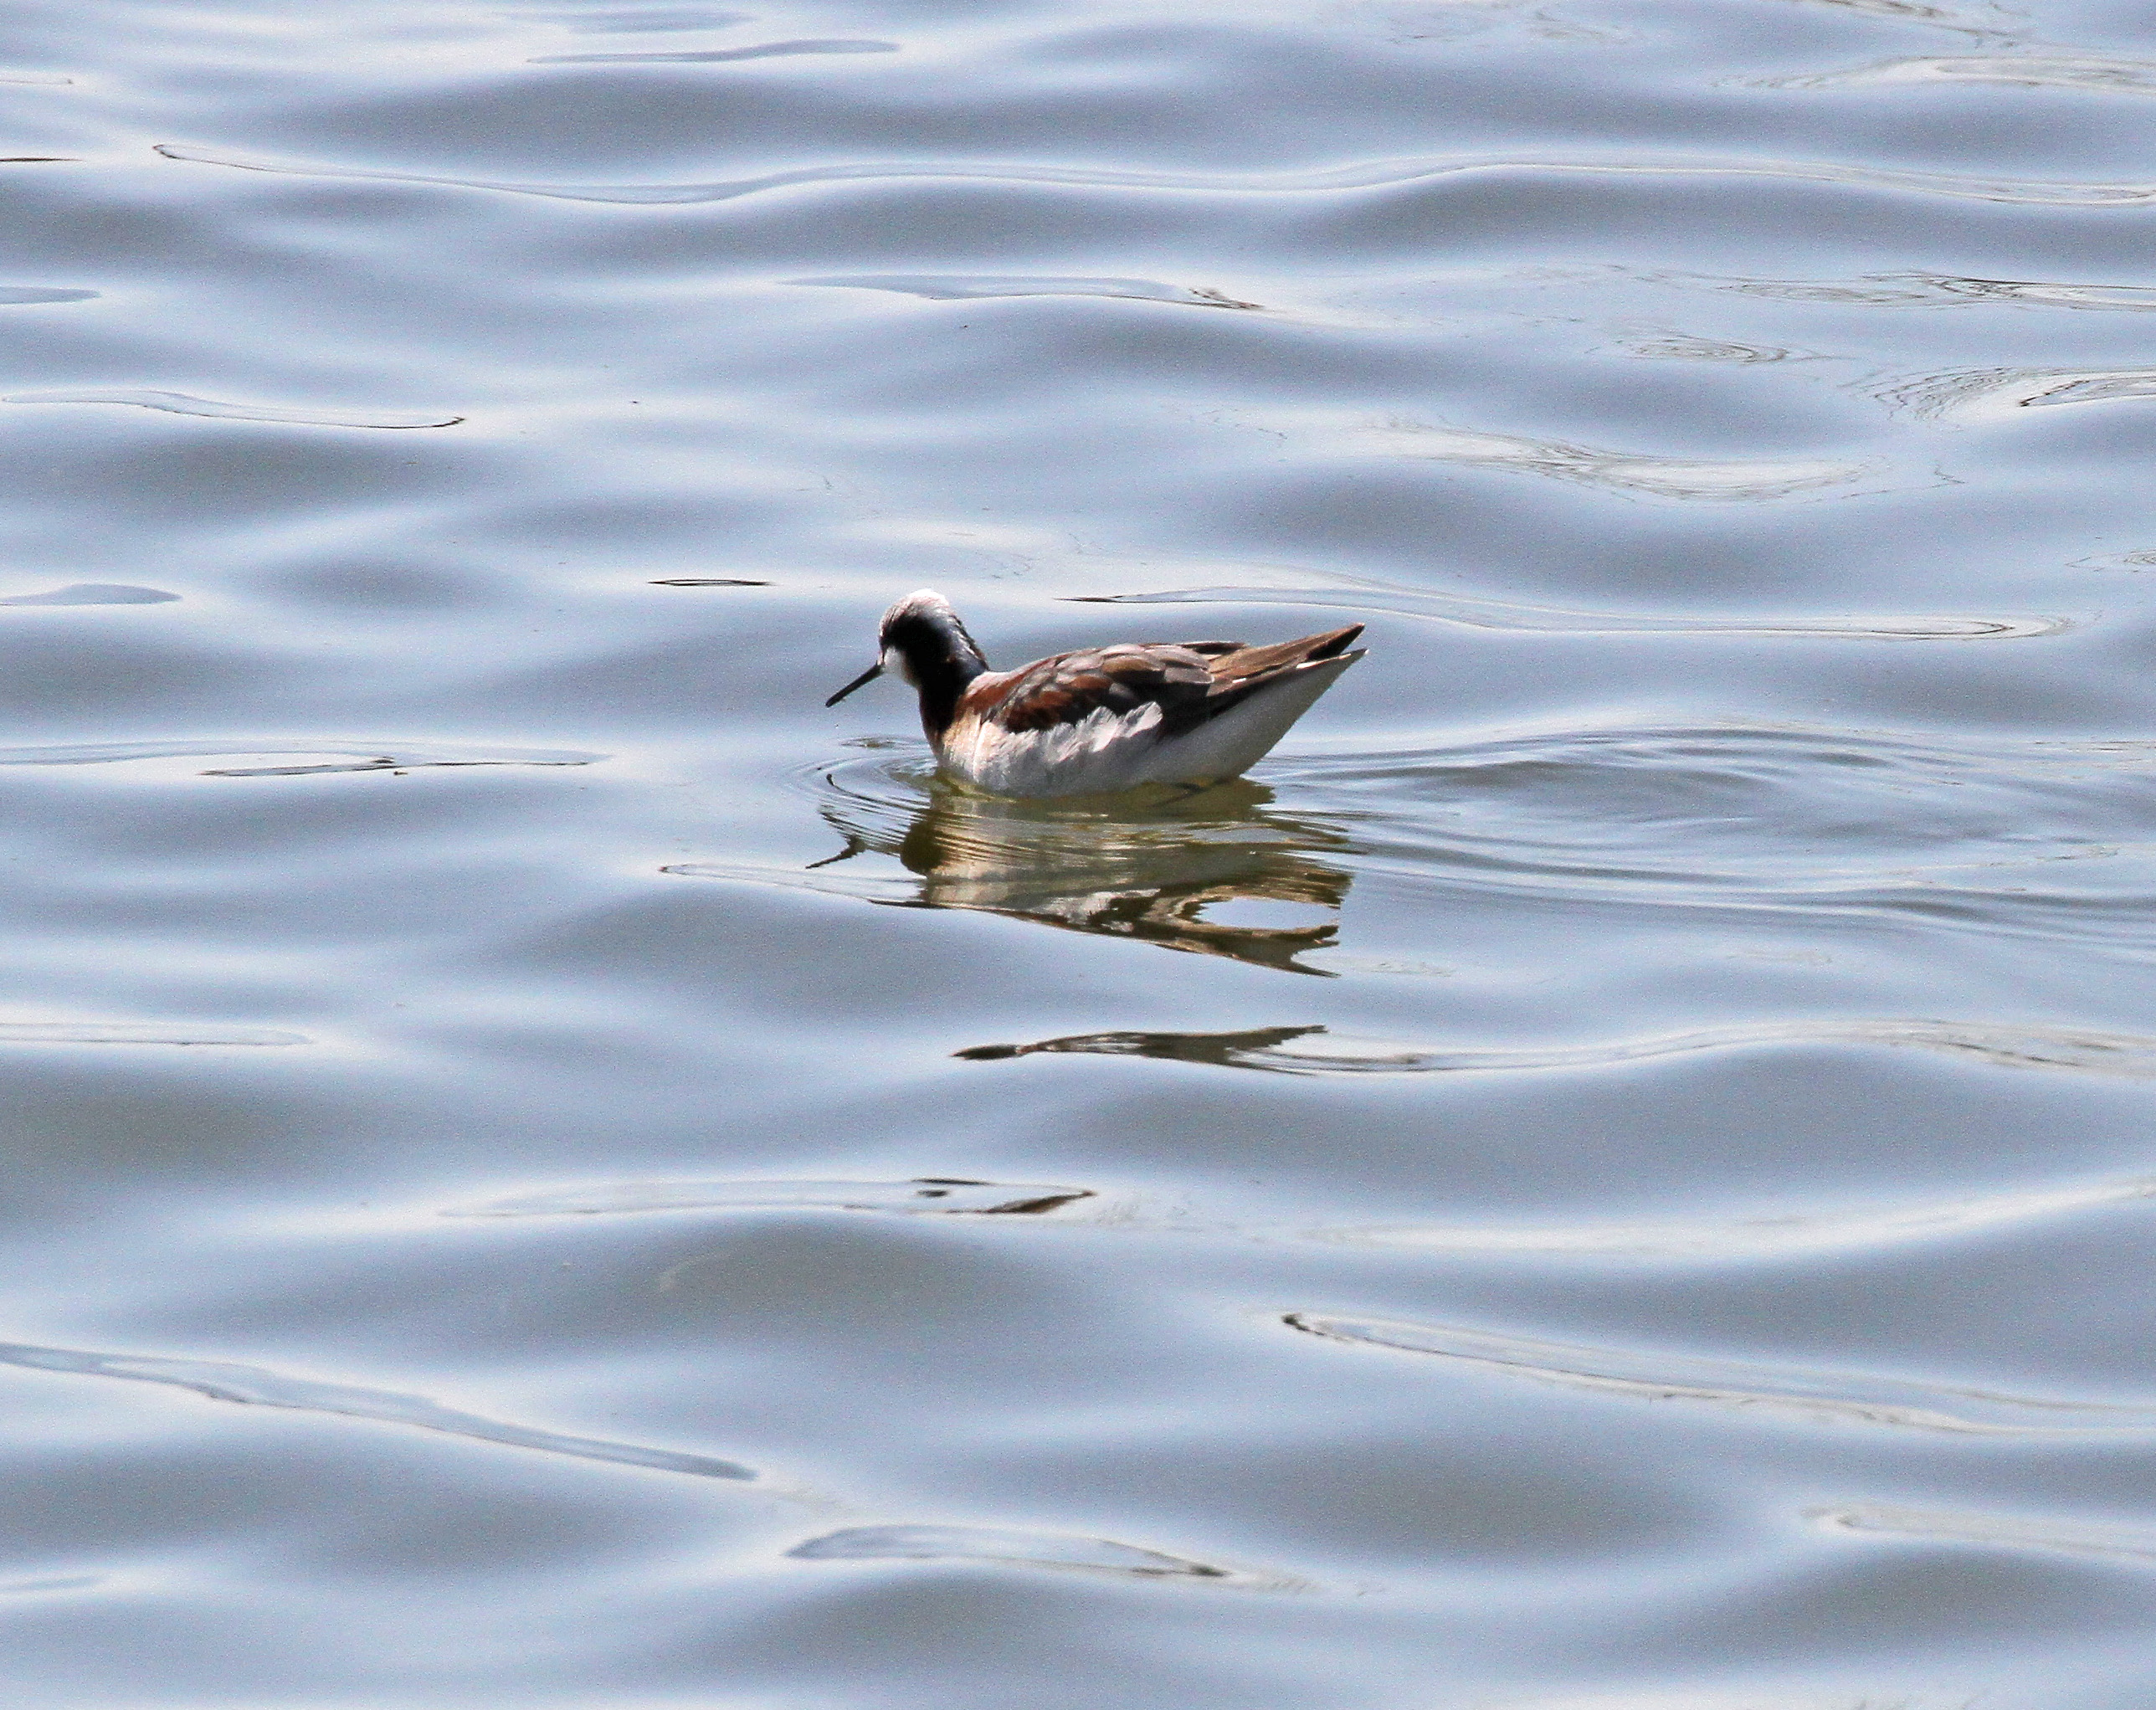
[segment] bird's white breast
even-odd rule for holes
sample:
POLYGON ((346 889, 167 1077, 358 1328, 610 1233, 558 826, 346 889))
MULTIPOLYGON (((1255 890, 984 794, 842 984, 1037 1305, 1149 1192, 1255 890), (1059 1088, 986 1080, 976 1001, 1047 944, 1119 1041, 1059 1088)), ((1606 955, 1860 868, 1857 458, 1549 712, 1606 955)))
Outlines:
POLYGON ((982 789, 1002 795, 1021 797, 1118 792, 1149 779, 1147 765, 1159 751, 1160 706, 1150 702, 1120 715, 1105 706, 1072 723, 1022 732, 1013 732, 989 720, 967 718, 947 733, 941 757, 946 768, 982 789))

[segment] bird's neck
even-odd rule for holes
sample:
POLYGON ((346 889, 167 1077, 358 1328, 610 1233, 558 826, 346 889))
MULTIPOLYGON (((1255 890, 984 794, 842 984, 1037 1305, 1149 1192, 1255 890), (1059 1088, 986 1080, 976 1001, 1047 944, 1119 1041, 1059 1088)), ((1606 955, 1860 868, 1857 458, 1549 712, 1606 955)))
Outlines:
POLYGON ((978 656, 956 656, 943 654, 931 660, 909 661, 919 692, 921 723, 932 743, 938 742, 954 720, 959 701, 969 684, 987 669, 978 656))
POLYGON ((969 684, 988 669, 983 657, 970 636, 955 619, 945 624, 923 624, 916 629, 893 635, 890 639, 904 655, 907 675, 918 691, 922 725, 932 743, 938 742, 955 718, 959 701, 969 684))

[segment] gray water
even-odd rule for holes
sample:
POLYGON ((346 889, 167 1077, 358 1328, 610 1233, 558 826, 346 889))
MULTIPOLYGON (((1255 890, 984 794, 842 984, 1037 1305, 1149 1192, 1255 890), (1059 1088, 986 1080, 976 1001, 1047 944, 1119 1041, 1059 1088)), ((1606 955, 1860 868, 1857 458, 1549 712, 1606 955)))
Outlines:
POLYGON ((0 1329, 0 1685, 43 1706, 661 1710, 2142 1710, 2156 1702, 2156 40, 2124 6, 1874 0, 1487 0, 824 6, 92 2, 7 9, 0 171, 0 1044, 12 1286, 0 1329), (949 594, 998 664, 1113 639, 1278 638, 1363 619, 1372 652, 1249 779, 1170 803, 994 804, 939 787, 900 689, 821 702, 869 660, 881 607, 922 583, 949 594))

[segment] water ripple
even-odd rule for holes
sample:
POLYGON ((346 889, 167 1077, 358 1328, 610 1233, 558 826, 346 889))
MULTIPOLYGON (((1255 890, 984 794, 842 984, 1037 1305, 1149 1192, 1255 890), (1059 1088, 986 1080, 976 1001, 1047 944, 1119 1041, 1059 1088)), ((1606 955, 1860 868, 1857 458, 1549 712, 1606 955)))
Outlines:
POLYGON ((2156 1531, 2147 1528, 1957 1511, 1927 1510, 1880 1504, 1857 1504, 1813 1509, 1805 1517, 1823 1528, 1842 1533, 2006 1548, 2035 1548, 2156 1564, 2156 1531))
MULTIPOLYGON (((1218 1033, 1111 1031, 1056 1037, 1029 1043, 984 1045, 956 1050, 951 1055, 964 1061, 996 1061, 1045 1054, 1124 1055, 1224 1066, 1271 1068, 1286 1042, 1328 1033, 1323 1025, 1306 1024, 1269 1027, 1218 1033)), ((1291 1067, 1287 1072, 1315 1072, 1291 1067)))
POLYGON ((1820 360, 1816 355, 1778 346, 1754 345, 1732 340, 1705 338, 1681 333, 1656 331, 1626 335, 1618 341, 1628 355, 1644 359, 1709 362, 1748 366, 1779 362, 1820 360))
POLYGON ((1681 288, 1707 290, 1788 300, 1835 303, 1870 307, 1961 307, 2001 303, 2090 311, 2156 311, 2156 286, 2001 280, 1917 272, 1871 275, 1842 280, 1782 280, 1658 271, 1639 274, 1644 282, 1681 288))
POLYGON ((1881 475, 1881 465, 1814 459, 1719 461, 1594 448, 1564 442, 1473 429, 1404 423, 1352 430, 1340 436, 1346 449, 1516 470, 1625 493, 1678 500, 1755 502, 1785 499, 1881 475))
POLYGON ((2080 1211, 2136 1204, 2156 1198, 2156 1176, 2061 1187, 2046 1186, 1910 1205, 1789 1212, 1727 1218, 1666 1219, 1553 1225, 1382 1225, 1304 1230, 1306 1238, 1353 1245, 1442 1254, 1537 1255, 1630 1260, 1743 1261, 1851 1251, 1870 1251, 2010 1227, 2080 1211))
POLYGON ((0 606, 69 606, 164 603, 177 601, 181 596, 161 590, 122 584, 75 583, 41 593, 0 598, 0 606))
POLYGON ((531 59, 529 63, 539 64, 689 64, 749 61, 772 58, 809 55, 845 55, 900 52, 901 44, 870 39, 812 39, 780 41, 737 49, 695 51, 552 55, 531 59))
POLYGON ((1746 634, 1881 640, 1953 640, 2013 639, 2055 634, 2071 627, 2071 619, 2059 617, 1848 616, 1731 617, 1691 614, 1599 612, 1549 608, 1436 590, 1417 589, 1335 577, 1329 584, 1302 587, 1219 586, 1072 598, 1074 603, 1143 604, 1186 603, 1287 604, 1397 614, 1480 629, 1572 634, 1746 634))
POLYGON ((278 174, 423 184, 624 205, 704 204, 796 187, 889 180, 968 180, 1081 188, 1264 194, 1310 194, 1387 189, 1468 175, 1574 175, 1652 177, 1736 177, 1835 183, 1857 187, 2023 204, 2097 208, 2141 206, 2156 201, 2156 183, 2102 183, 1992 179, 1822 162, 1739 160, 1631 161, 1476 158, 1388 162, 1309 172, 1265 174, 1163 173, 1093 167, 1061 167, 1014 162, 938 161, 846 163, 794 169, 735 180, 675 183, 586 185, 493 180, 267 159, 177 144, 158 144, 155 151, 176 161, 278 174))
POLYGON ((851 1528, 803 1542, 786 1553, 793 1559, 820 1560, 876 1560, 914 1559, 975 1561, 1014 1566, 1087 1570, 1144 1579, 1192 1579, 1222 1582, 1262 1583, 1255 1577, 1164 1553, 1106 1539, 1053 1533, 957 1526, 914 1524, 851 1528))
POLYGON ((2002 26, 2018 20, 1999 8, 1988 5, 1979 8, 1990 21, 1974 13, 1928 3, 1926 0, 1808 0, 1808 3, 1829 5, 1836 8, 1894 22, 1931 25, 1980 37, 2004 37, 2007 33, 2002 26))
POLYGON ((543 18, 570 32, 583 33, 649 33, 714 29, 751 21, 753 15, 699 8, 611 9, 596 13, 583 10, 530 13, 519 15, 543 18))
MULTIPOLYGON (((1265 770, 1296 803, 1284 812, 1266 785, 1248 781, 1168 798, 1028 805, 975 797, 925 783, 919 763, 864 759, 810 771, 819 810, 842 842, 836 854, 799 868, 718 860, 670 864, 669 874, 805 888, 898 906, 968 908, 1310 973, 1333 971, 1305 955, 1329 949, 1353 874, 1375 872, 1450 896, 1507 896, 1608 908, 1671 910, 1753 928, 1779 920, 1818 929, 1885 927, 2072 942, 2109 960, 2156 949, 2156 798, 2148 790, 2156 742, 2036 742, 1815 729, 1706 726, 1540 731, 1446 745, 1354 753, 1277 752, 1265 770), (1308 924, 1235 925, 1207 911, 1239 898, 1308 906, 1308 924)), ((1822 1025, 1937 1049, 2123 1065, 2139 1049, 2111 1035, 1944 1020, 1834 1021, 1822 1025)), ((1760 1037, 1749 1030, 1579 1047, 1589 1061, 1625 1052, 1727 1047, 1760 1037)), ((1384 1044, 1379 1055, 1442 1068, 1426 1046, 1384 1044)), ((1511 1065, 1556 1066, 1560 1055, 1539 1050, 1511 1065)))
POLYGON ((1979 1710, 1980 1701, 1967 1692, 1915 1693, 1898 1687, 1876 1691, 1856 1689, 1813 1691, 1779 1684, 1763 1690, 1697 1691, 1684 1687, 1650 1687, 1643 1690, 1551 1697, 1488 1698, 1477 1699, 1474 1710, 1979 1710))
POLYGON ((33 1369, 131 1379, 190 1389, 213 1399, 406 1425, 465 1438, 592 1460, 708 1477, 752 1480, 754 1471, 734 1462, 702 1456, 571 1435, 497 1421, 448 1409, 424 1396, 300 1379, 264 1369, 222 1362, 105 1353, 21 1344, 0 1344, 0 1363, 33 1369))
POLYGON ((285 756, 331 757, 296 764, 223 767, 199 772, 201 777, 246 778, 447 768, 524 765, 572 767, 596 763, 609 757, 584 751, 503 748, 323 739, 278 739, 227 738, 189 742, 145 742, 0 747, 0 767, 114 764, 148 760, 285 756))
POLYGON ((82 289, 35 287, 0 287, 0 306, 19 306, 85 301, 97 298, 101 294, 95 290, 82 289))
POLYGON ((691 1209, 826 1209, 912 1214, 1032 1215, 1095 1196, 1091 1189, 1034 1184, 998 1184, 968 1179, 921 1178, 902 1182, 782 1181, 622 1183, 526 1194, 444 1211, 445 1216, 498 1218, 630 1213, 691 1209))
POLYGON ((144 389, 110 388, 0 395, 0 403, 116 404, 136 406, 172 413, 218 419, 377 429, 415 429, 452 426, 465 421, 465 417, 326 414, 316 410, 217 401, 172 392, 144 389))
POLYGON ((73 1022, 0 1022, 0 1043, 81 1045, 85 1044, 136 1044, 194 1046, 273 1047, 312 1043, 305 1035, 270 1029, 196 1026, 181 1023, 132 1024, 73 1022))
POLYGON ((2046 56, 2022 54, 1897 59, 1842 71, 1762 80, 1755 86, 1808 89, 1841 87, 1974 84, 2129 95, 2156 95, 2156 63, 2091 56, 2046 56))
POLYGON ((1261 310, 1262 305, 1230 298, 1212 288, 1182 286, 1140 279, 1009 275, 869 275, 793 279, 785 282, 793 285, 874 290, 909 295, 936 301, 1041 296, 1090 296, 1172 303, 1183 306, 1246 311, 1261 310))
POLYGON ((1439 748, 1363 755, 1281 754, 1268 769, 1294 786, 1297 800, 1339 829, 1360 864, 1460 894, 1502 894, 1704 911, 1734 922, 1775 917, 2072 941, 2105 956, 2138 955, 2156 944, 2156 801, 2147 787, 2156 746, 2146 742, 2026 742, 1766 727, 1544 732, 1439 748))
POLYGON ((23 1595, 88 1589, 106 1584, 107 1576, 100 1574, 48 1576, 0 1583, 0 1595, 23 1595))
POLYGON ((1042 1054, 1127 1055, 1302 1076, 1543 1071, 1596 1068, 1667 1056, 1777 1045, 1868 1045, 1926 1048, 2006 1067, 2066 1069, 2143 1078, 2156 1077, 2156 1037, 1922 1019, 1853 1019, 1845 1021, 1768 1023, 1575 1045, 1519 1049, 1446 1048, 1335 1034, 1323 1025, 1286 1026, 1219 1033, 1105 1032, 969 1048, 952 1054, 968 1060, 998 1060, 1042 1054))
POLYGON ((1686 1401, 1822 1424, 1858 1424, 1943 1433, 2027 1440, 2156 1433, 2156 1407, 2007 1396, 1993 1392, 1866 1374, 1814 1371, 1652 1351, 1602 1348, 1545 1342, 1452 1326, 1291 1312, 1282 1320, 1295 1329, 1349 1344, 1438 1357, 1485 1370, 1579 1389, 1658 1401, 1686 1401))
POLYGON ((2156 368, 2097 370, 2053 368, 1990 368, 1925 375, 1899 380, 1876 390, 1876 395, 1896 411, 1926 419, 1958 424, 2005 420, 2018 409, 2143 399, 2156 398, 2156 368))

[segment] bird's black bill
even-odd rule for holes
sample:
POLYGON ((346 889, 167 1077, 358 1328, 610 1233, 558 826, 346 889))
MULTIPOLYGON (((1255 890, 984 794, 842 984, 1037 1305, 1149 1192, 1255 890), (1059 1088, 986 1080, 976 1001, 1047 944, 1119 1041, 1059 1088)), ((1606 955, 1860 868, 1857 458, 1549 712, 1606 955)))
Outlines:
POLYGON ((829 697, 825 703, 828 707, 835 706, 860 688, 882 674, 884 668, 880 661, 829 697))

